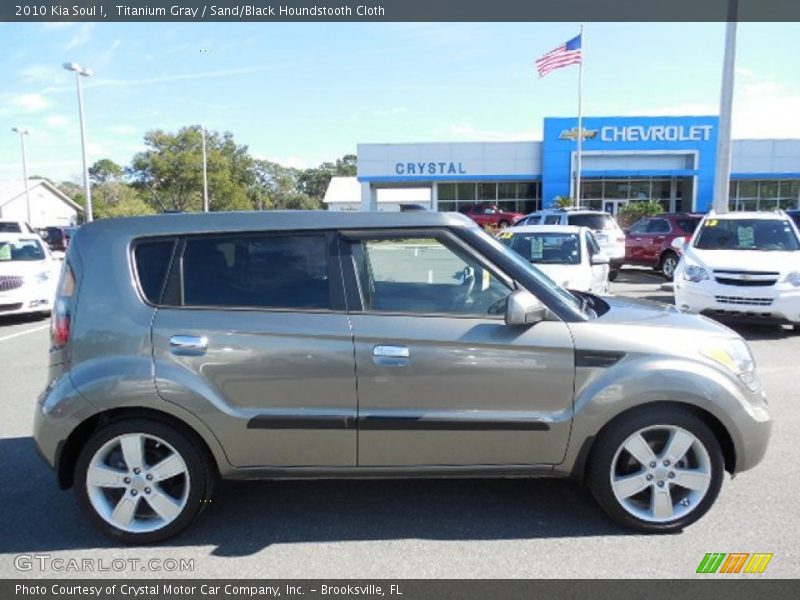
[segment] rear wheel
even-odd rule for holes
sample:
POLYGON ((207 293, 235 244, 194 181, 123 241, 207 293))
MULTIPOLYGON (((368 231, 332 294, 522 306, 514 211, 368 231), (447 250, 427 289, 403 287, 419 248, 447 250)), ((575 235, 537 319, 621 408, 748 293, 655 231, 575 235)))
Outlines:
POLYGON ((161 541, 179 533, 199 515, 213 491, 214 472, 204 451, 193 439, 170 425, 148 419, 130 419, 111 423, 95 433, 81 451, 75 469, 75 491, 79 501, 97 527, 113 538, 130 544, 147 544, 161 541))
POLYGON ((679 257, 673 252, 667 251, 662 257, 660 263, 660 269, 665 279, 669 281, 672 281, 674 277, 675 271, 679 261, 679 257))
POLYGON ((600 504, 613 520, 625 526, 647 532, 672 532, 682 529, 702 517, 715 502, 723 480, 724 462, 719 442, 705 423, 690 412, 674 407, 657 407, 632 413, 615 422, 601 435, 593 452, 589 475, 590 488, 600 504))

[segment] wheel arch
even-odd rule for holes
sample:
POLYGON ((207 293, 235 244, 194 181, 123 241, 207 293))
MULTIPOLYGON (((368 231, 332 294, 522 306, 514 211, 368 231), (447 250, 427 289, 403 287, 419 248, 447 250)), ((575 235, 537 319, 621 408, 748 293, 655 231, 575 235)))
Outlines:
POLYGON ((736 451, 732 436, 723 423, 712 413, 696 405, 679 401, 656 401, 631 407, 617 414, 603 425, 596 434, 586 438, 579 451, 570 476, 581 484, 586 480, 587 472, 591 464, 592 453, 596 447, 596 443, 612 425, 633 414, 657 408, 675 408, 683 410, 701 419, 710 429, 720 444, 723 454, 725 470, 730 473, 735 473, 736 467, 736 451))
POLYGON ((63 442, 59 450, 56 466, 57 479, 60 489, 67 489, 73 486, 75 466, 81 450, 94 433, 110 423, 116 421, 138 418, 147 419, 172 426, 194 440, 206 455, 209 464, 213 465, 216 475, 220 474, 220 463, 221 457, 216 454, 206 438, 187 422, 172 414, 155 409, 143 407, 120 407, 93 414, 80 423, 63 442))

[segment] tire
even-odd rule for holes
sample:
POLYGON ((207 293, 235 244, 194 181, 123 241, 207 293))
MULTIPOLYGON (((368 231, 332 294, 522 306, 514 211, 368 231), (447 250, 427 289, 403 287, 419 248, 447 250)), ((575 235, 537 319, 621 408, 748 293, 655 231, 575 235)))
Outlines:
POLYGON ((706 424, 692 413, 679 407, 660 405, 633 411, 612 422, 599 436, 591 455, 588 477, 588 484, 593 494, 606 513, 620 525, 648 533, 668 533, 680 531, 703 516, 711 507, 719 494, 724 474, 724 460, 720 443, 706 424), (690 437, 693 441, 673 465, 674 457, 665 453, 671 439, 679 446, 690 437), (655 462, 656 468, 651 461, 644 467, 625 447, 632 448, 642 457, 655 462), (646 446, 636 445, 638 439, 646 442, 646 446), (681 486, 680 482, 692 485, 695 489, 681 486), (618 482, 612 487, 612 477, 618 482))
POLYGON ((672 281, 674 278, 675 269, 677 266, 680 259, 674 252, 668 251, 662 255, 659 265, 659 268, 664 278, 668 281, 672 281))
POLYGON ((80 452, 75 468, 75 491, 78 501, 96 527, 115 540, 128 544, 151 544, 165 540, 179 533, 195 520, 209 501, 213 492, 216 472, 205 449, 191 437, 177 428, 156 420, 138 418, 113 421, 93 434, 80 452), (144 449, 142 461, 136 460, 136 447, 144 449), (127 460, 122 448, 123 438, 130 455, 127 460), (94 476, 89 479, 90 465, 94 476), (160 473, 155 470, 157 465, 161 467, 160 473))

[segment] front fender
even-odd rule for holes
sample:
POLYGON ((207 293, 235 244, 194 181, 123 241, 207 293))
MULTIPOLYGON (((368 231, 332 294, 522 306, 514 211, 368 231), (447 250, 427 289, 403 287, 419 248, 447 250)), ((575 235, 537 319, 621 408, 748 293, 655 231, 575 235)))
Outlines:
POLYGON ((757 464, 763 456, 769 434, 770 418, 763 392, 750 393, 724 371, 699 361, 666 356, 629 355, 610 368, 577 368, 576 373, 576 389, 573 425, 565 461, 557 470, 563 473, 571 473, 578 461, 584 441, 597 436, 605 425, 627 410, 657 402, 674 402, 695 407, 710 414, 720 422, 730 436, 735 454, 736 472, 743 471, 757 464))

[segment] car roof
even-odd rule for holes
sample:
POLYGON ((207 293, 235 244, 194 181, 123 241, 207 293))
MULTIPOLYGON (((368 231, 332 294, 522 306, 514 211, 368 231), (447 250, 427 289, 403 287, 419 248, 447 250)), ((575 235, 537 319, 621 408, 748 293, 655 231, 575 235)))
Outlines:
POLYGON ((81 226, 78 232, 82 239, 96 235, 118 234, 123 236, 174 235, 200 233, 266 231, 291 231, 337 229, 457 227, 462 228, 478 228, 476 224, 466 216, 452 212, 417 211, 403 212, 363 212, 312 210, 298 211, 254 211, 168 214, 119 218, 99 220, 81 226))
POLYGON ((588 227, 568 225, 523 225, 521 226, 516 226, 505 229, 504 232, 519 233, 568 233, 577 234, 584 230, 588 230, 588 227))
POLYGON ((767 220, 786 219, 790 216, 781 211, 770 212, 762 211, 735 211, 737 212, 719 213, 711 212, 706 215, 707 219, 728 220, 738 219, 759 220, 767 220))

